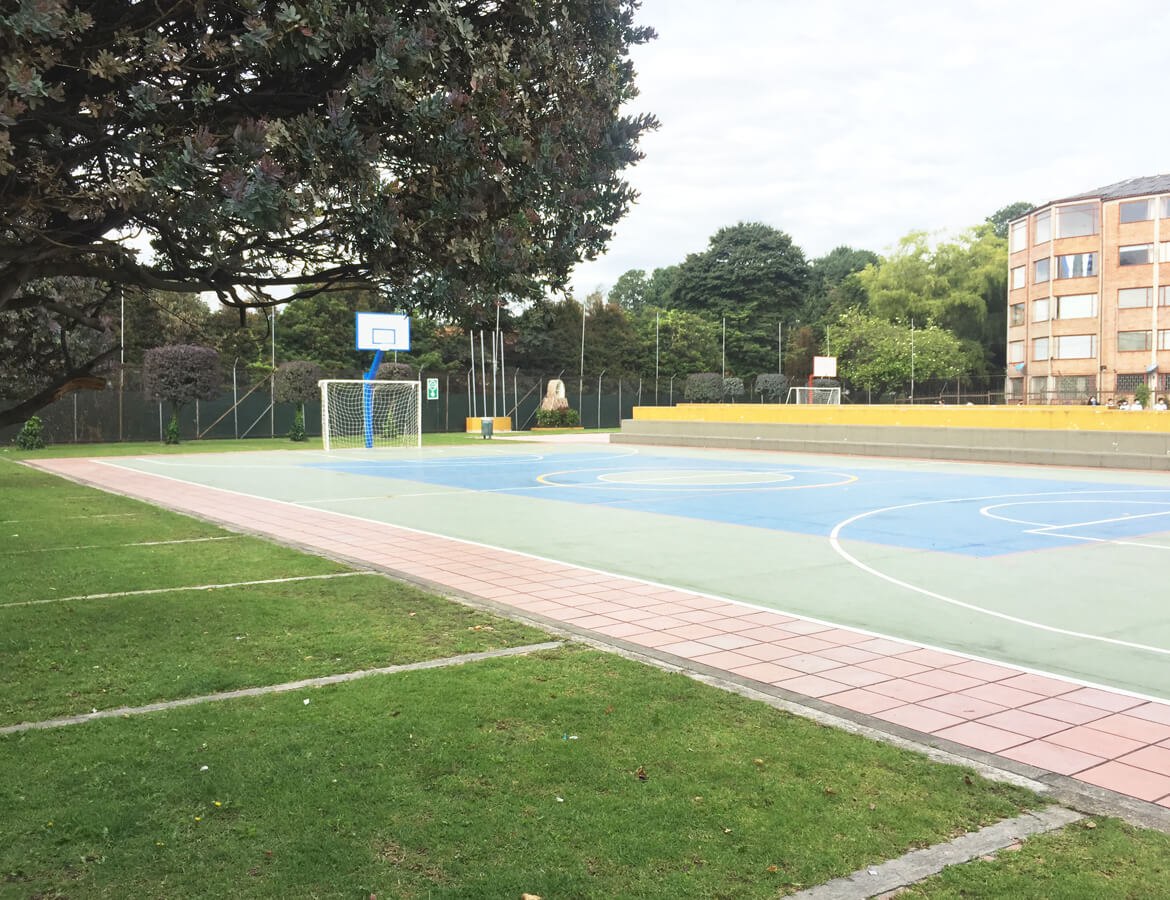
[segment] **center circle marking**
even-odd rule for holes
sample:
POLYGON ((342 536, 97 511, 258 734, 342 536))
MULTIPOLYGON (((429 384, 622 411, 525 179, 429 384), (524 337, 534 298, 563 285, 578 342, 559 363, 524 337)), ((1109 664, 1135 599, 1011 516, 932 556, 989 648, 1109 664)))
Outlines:
POLYGON ((792 481, 794 476, 787 473, 768 471, 729 471, 693 469, 669 469, 665 470, 634 470, 604 473, 597 476, 598 480, 606 483, 625 485, 671 487, 685 487, 706 486, 717 487, 773 484, 792 481))

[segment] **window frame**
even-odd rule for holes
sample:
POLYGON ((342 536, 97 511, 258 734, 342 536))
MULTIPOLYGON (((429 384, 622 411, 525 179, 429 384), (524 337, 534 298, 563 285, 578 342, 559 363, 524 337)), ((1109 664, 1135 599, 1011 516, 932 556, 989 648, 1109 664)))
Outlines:
POLYGON ((1057 212, 1054 231, 1054 236, 1058 239, 1074 237, 1092 236, 1100 233, 1100 206, 1098 202, 1073 204, 1056 208, 1057 212), (1063 222, 1066 216, 1071 220, 1075 214, 1090 213, 1091 225, 1092 230, 1084 231, 1066 232, 1063 222))
POLYGON ((1119 288, 1117 292, 1117 309, 1139 309, 1151 307, 1153 299, 1153 291, 1152 287, 1138 287, 1134 288, 1119 288), (1140 303, 1126 303, 1122 301, 1123 295, 1135 295, 1139 292, 1143 292, 1144 298, 1144 302, 1140 303))
POLYGON ((1025 341, 1021 339, 1017 341, 1009 341, 1007 351, 1007 362, 1010 364, 1017 364, 1025 361, 1026 350, 1025 345, 1025 341))
POLYGON ((1032 339, 1032 361, 1046 361, 1050 359, 1049 341, 1048 337, 1040 337, 1032 339), (1042 347, 1044 356, 1039 355, 1042 347))
POLYGON ((1013 223, 1010 227, 1009 232, 1009 253, 1013 253, 1027 249, 1028 227, 1027 229, 1028 221, 1026 218, 1013 223))
POLYGON ((1124 267, 1136 265, 1144 265, 1152 263, 1154 258, 1153 243, 1147 243, 1143 244, 1118 246, 1118 263, 1119 267, 1124 267), (1141 261, 1126 261, 1125 255, 1127 251, 1131 253, 1144 249, 1146 258, 1141 261))
POLYGON ((1013 327, 1026 324, 1026 303, 1021 302, 1009 305, 1009 326, 1013 327))
POLYGON ((1097 334, 1082 334, 1080 335, 1062 335, 1054 337, 1054 342, 1052 359, 1096 359, 1098 354, 1097 334), (1088 340, 1088 354, 1066 355, 1064 348, 1067 342, 1088 340))
POLYGON ((1051 260, 1048 256, 1034 261, 1033 270, 1033 284, 1046 283, 1051 279, 1051 260), (1041 277, 1039 268, 1043 264, 1045 268, 1043 277, 1041 277))
POLYGON ((1011 268, 1011 289, 1015 290, 1023 288, 1027 286, 1026 265, 1011 268))
POLYGON ((1153 214, 1154 204, 1151 198, 1137 200, 1123 201, 1119 203, 1119 224, 1126 224, 1138 222, 1149 221, 1154 218, 1153 214), (1133 209, 1142 206, 1142 214, 1136 218, 1126 218, 1126 212, 1127 208, 1133 209))
POLYGON ((1063 320, 1093 318, 1098 315, 1099 307, 1099 296, 1095 293, 1076 294, 1057 296, 1054 320, 1063 320), (1078 315, 1064 314, 1062 309, 1066 301, 1082 300, 1084 298, 1089 298, 1090 312, 1084 315, 1078 315))
POLYGON ((1052 237, 1052 209, 1048 209, 1035 215, 1033 234, 1033 246, 1049 242, 1052 237), (1041 226, 1045 227, 1046 234, 1041 238, 1041 226))
POLYGON ((1032 323, 1046 322, 1050 321, 1051 311, 1051 307, 1050 298, 1045 297, 1032 300, 1032 323), (1043 317, 1039 317, 1038 309, 1044 309, 1043 317))
POLYGON ((1117 350, 1119 353, 1140 352, 1148 352, 1152 347, 1153 337, 1151 329, 1146 329, 1142 330, 1129 330, 1117 332, 1117 350), (1130 336, 1137 335, 1142 335, 1144 339, 1142 342, 1145 346, 1122 347, 1122 335, 1130 336))
POLYGON ((1055 280, 1064 280, 1074 278, 1097 277, 1099 266, 1098 253, 1094 251, 1088 251, 1080 253, 1064 254, 1056 256, 1057 264, 1057 270, 1055 280), (1063 274, 1065 270, 1064 260, 1078 259, 1087 257, 1090 264, 1087 268, 1089 271, 1079 274, 1063 274))

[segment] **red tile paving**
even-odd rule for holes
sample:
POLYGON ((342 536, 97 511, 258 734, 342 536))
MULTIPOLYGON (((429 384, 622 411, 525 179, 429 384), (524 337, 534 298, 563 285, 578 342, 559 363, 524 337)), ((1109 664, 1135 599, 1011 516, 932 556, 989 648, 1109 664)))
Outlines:
POLYGON ((189 484, 83 459, 39 461, 44 469, 242 529, 381 566, 444 588, 463 592, 631 644, 691 660, 942 739, 1170 807, 1170 703, 1157 702, 882 637, 519 554, 366 521, 356 535, 351 517, 189 484))

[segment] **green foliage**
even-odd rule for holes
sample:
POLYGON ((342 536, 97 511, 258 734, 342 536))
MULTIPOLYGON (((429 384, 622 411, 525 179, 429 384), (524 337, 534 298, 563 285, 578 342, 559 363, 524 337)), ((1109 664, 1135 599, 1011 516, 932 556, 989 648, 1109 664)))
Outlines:
POLYGON ((398 438, 401 432, 399 423, 395 417, 393 412, 388 412, 380 431, 380 436, 385 439, 392 440, 398 438))
POLYGON ((719 326, 722 319, 726 319, 728 368, 742 371, 768 371, 774 369, 777 353, 778 325, 784 317, 794 315, 803 298, 810 269, 802 251, 786 233, 760 223, 741 223, 733 227, 720 229, 710 240, 708 250, 699 254, 690 254, 679 268, 677 285, 668 302, 674 308, 701 313, 719 326))
POLYGON ((712 403, 723 402, 723 377, 717 373, 708 372, 688 375, 685 384, 684 397, 687 402, 702 403, 712 403))
POLYGON ((991 225, 995 236, 1005 240, 1008 236, 1010 221, 1018 218, 1033 209, 1033 204, 1026 202, 1019 201, 1004 206, 986 218, 986 222, 991 225))
POLYGON ((912 365, 914 377, 921 381, 934 378, 947 378, 969 373, 979 360, 951 333, 935 325, 915 329, 912 338, 909 324, 895 323, 854 310, 843 315, 829 330, 829 337, 838 359, 838 371, 842 382, 879 394, 888 391, 902 392, 910 382, 912 365))
POLYGON ((16 446, 22 450, 32 450, 43 449, 45 445, 42 433, 42 422, 40 418, 34 415, 26 421, 15 439, 16 446))
POLYGON ((1147 410, 1151 408, 1150 402, 1151 392, 1150 388, 1147 384, 1143 383, 1138 385, 1134 392, 1135 399, 1141 403, 1143 408, 1147 410))
POLYGON ((279 364, 274 375, 273 391, 276 402, 294 402, 299 405, 315 400, 320 394, 319 382, 324 376, 323 371, 314 363, 302 360, 294 360, 279 364))
POLYGON ((755 377, 754 392, 758 394, 767 402, 782 402, 787 396, 789 382, 787 376, 775 373, 764 373, 755 377))
POLYGON ((403 380, 412 381, 416 379, 415 373, 412 367, 407 363, 390 361, 380 364, 376 373, 376 380, 382 380, 399 381, 403 380))
POLYGON ((648 282, 645 271, 640 269, 631 269, 619 276, 610 291, 607 298, 609 303, 631 312, 638 312, 644 305, 648 282))
POLYGON ((305 428, 304 411, 304 407, 302 403, 298 403, 293 424, 287 435, 290 441, 297 442, 303 442, 307 440, 307 436, 305 428))
MULTIPOLYGON (((42 324, 68 321, 111 342, 108 322, 121 285, 216 293, 230 307, 261 306, 361 282, 393 293, 398 307, 460 317, 483 293, 529 296, 565 286, 574 265, 601 253, 635 196, 623 173, 642 157, 637 143, 658 124, 652 116, 620 112, 637 94, 629 51, 655 37, 653 30, 634 22, 637 0, 564 4, 451 2, 406 5, 389 1, 262 3, 83 4, 48 0, 6 5, 0 39, 6 75, 0 90, 0 167, 6 201, 0 207, 0 306, 38 311, 42 324), (74 273, 94 278, 96 303, 71 298, 64 307, 34 287, 34 281, 74 273), (112 237, 142 232, 150 247, 112 237)), ((72 356, 84 367, 105 351, 78 343, 72 356)))
POLYGON ((180 443, 180 427, 177 407, 173 412, 165 433, 164 443, 168 445, 176 445, 180 443))
POLYGON ((634 321, 643 350, 644 371, 652 374, 654 365, 656 317, 659 354, 659 374, 666 376, 684 376, 697 371, 709 371, 718 367, 720 362, 720 325, 701 314, 677 310, 660 311, 647 308, 634 321))
POLYGON ((731 401, 737 400, 741 398, 745 395, 745 387, 742 379, 734 376, 725 376, 722 385, 724 399, 731 401))
POLYGON ((536 426, 541 428, 580 427, 580 416, 578 411, 573 409, 551 410, 539 409, 536 413, 535 420, 536 426))

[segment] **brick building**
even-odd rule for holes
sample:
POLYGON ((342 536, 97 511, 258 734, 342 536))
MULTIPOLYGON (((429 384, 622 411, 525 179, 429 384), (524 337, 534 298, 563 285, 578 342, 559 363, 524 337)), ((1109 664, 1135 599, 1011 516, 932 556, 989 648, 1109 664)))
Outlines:
POLYGON ((1170 394, 1170 175, 1135 178, 1039 206, 1010 223, 1009 246, 1007 353, 1007 395, 1010 402, 1049 403, 1083 403, 1092 395, 1103 401, 1132 395, 1138 386, 1146 383, 1154 394, 1170 394))

